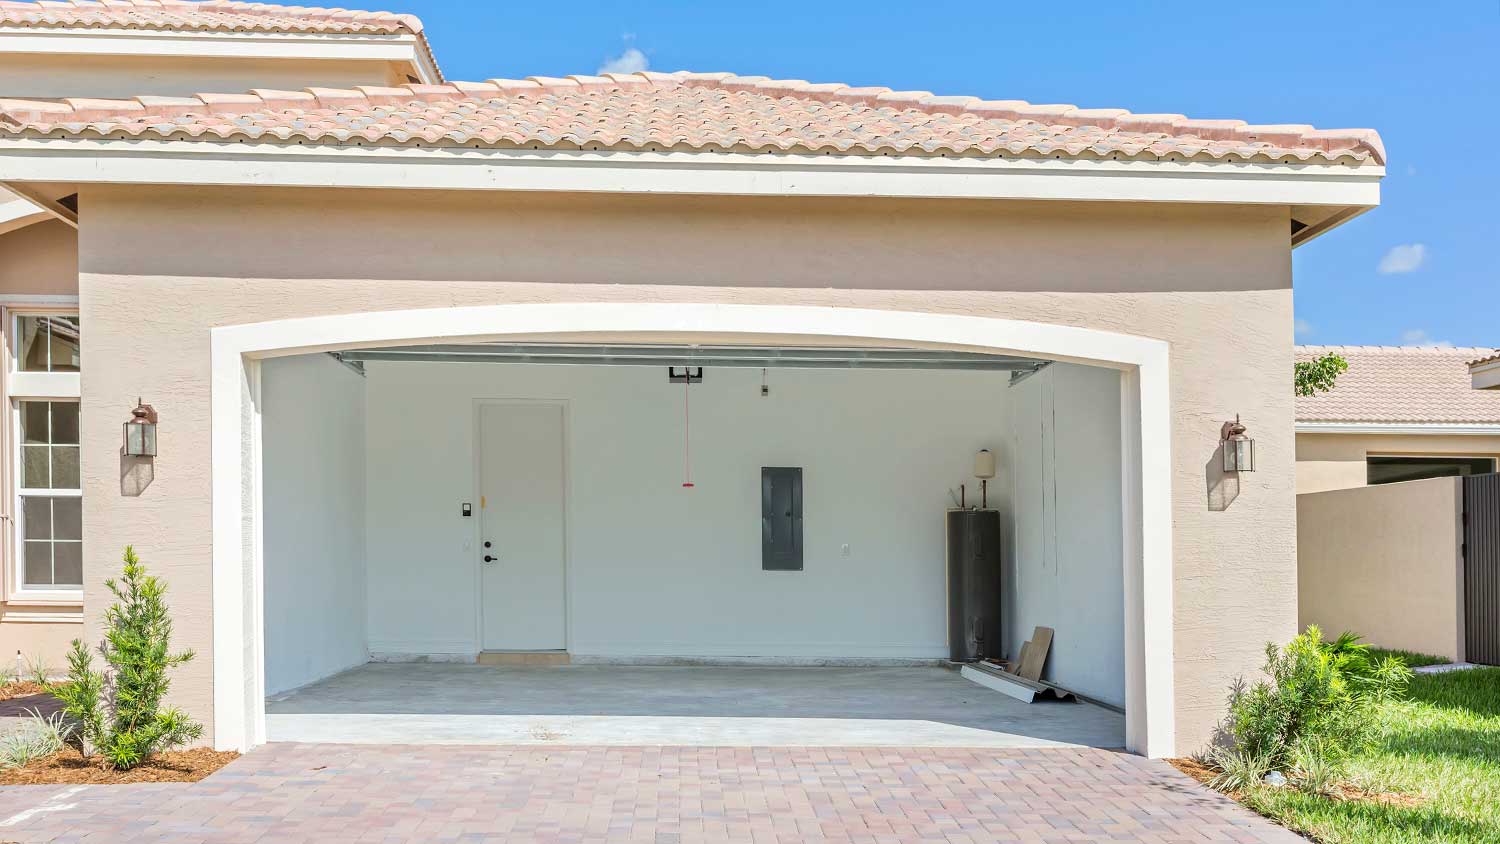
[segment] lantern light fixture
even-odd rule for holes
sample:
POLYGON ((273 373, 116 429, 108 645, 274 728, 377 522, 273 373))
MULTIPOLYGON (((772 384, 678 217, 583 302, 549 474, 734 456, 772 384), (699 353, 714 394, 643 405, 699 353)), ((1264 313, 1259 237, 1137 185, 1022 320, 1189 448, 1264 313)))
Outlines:
POLYGON ((1255 472, 1255 444, 1253 438, 1247 435, 1246 428, 1240 421, 1238 414, 1233 422, 1225 422, 1221 430, 1221 442, 1223 450, 1223 468, 1225 472, 1255 472))
POLYGON ((157 414, 152 406, 146 404, 138 397, 138 405, 132 412, 132 418, 124 424, 124 452, 127 456, 138 457, 157 457, 157 414))

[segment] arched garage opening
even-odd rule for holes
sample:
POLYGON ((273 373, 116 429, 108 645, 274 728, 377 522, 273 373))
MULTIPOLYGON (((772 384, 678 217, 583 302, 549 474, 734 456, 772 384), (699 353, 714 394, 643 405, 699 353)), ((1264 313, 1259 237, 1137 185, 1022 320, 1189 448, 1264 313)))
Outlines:
MULTIPOLYGON (((1145 409, 1165 353, 1158 342, 1063 327, 972 318, 814 308, 583 305, 519 306, 346 316, 219 329, 215 333, 215 446, 241 466, 241 500, 216 477, 215 515, 244 529, 228 538, 216 531, 216 745, 241 746, 316 732, 359 741, 341 729, 474 727, 475 722, 392 717, 445 715, 392 702, 411 689, 360 690, 381 699, 363 722, 330 720, 349 706, 350 683, 377 682, 383 669, 303 687, 364 660, 444 660, 559 654, 594 671, 533 673, 519 695, 545 716, 558 701, 594 697, 593 711, 615 713, 632 685, 660 683, 642 663, 694 661, 819 666, 824 675, 798 682, 843 684, 850 717, 866 721, 936 721, 940 727, 986 732, 981 712, 950 713, 946 674, 895 673, 947 655, 944 514, 960 482, 979 495, 968 468, 978 447, 995 450, 1002 466, 990 502, 1000 514, 1005 597, 999 651, 1011 657, 1035 625, 1057 632, 1046 678, 1124 711, 1122 736, 1108 738, 1108 719, 1048 725, 1062 709, 1033 708, 1014 733, 1040 741, 1119 744, 1158 754, 1170 727, 1170 655, 1170 589, 1151 597, 1149 558, 1166 536, 1149 528, 1145 430, 1159 421, 1145 409), (761 533, 764 470, 798 470, 802 541, 795 559, 768 568, 761 533), (1152 646, 1147 598, 1165 599, 1166 633, 1152 646), (908 712, 863 709, 865 699, 916 697, 908 712), (702 367, 703 380, 672 381, 668 366, 702 367), (515 558, 557 561, 556 567, 514 567, 515 558)), ((776 692, 704 667, 684 677, 692 700, 734 699, 737 728, 761 715, 743 702, 776 692)), ((713 716, 713 709, 675 710, 647 696, 619 714, 713 716)), ((834 718, 838 695, 823 695, 797 716, 834 718)), ((939 728, 935 743, 976 741, 939 728)), ((470 682, 443 675, 436 687, 470 682)))

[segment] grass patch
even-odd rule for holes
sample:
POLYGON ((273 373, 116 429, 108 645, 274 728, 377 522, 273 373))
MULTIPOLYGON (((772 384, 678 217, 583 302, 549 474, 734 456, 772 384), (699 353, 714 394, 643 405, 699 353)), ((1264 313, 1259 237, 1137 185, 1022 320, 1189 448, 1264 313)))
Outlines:
POLYGON ((1417 653, 1417 652, 1395 649, 1371 648, 1371 656, 1380 660, 1386 657, 1394 657, 1406 663, 1408 667, 1414 668, 1433 665, 1448 664, 1452 661, 1444 657, 1417 653))
POLYGON ((1384 705, 1379 712, 1380 737, 1375 748, 1356 757, 1350 767, 1350 790, 1331 797, 1309 795, 1290 789, 1256 788, 1236 796, 1248 806, 1324 844, 1489 844, 1500 841, 1500 667, 1415 676, 1405 699, 1384 705))

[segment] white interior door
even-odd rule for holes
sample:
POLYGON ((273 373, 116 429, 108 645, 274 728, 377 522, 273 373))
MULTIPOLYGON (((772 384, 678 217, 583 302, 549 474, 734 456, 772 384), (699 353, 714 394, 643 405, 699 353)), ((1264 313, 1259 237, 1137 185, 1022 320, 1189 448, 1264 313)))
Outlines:
POLYGON ((563 407, 558 404, 483 404, 480 409, 481 542, 482 600, 482 638, 484 650, 561 650, 566 648, 563 407))

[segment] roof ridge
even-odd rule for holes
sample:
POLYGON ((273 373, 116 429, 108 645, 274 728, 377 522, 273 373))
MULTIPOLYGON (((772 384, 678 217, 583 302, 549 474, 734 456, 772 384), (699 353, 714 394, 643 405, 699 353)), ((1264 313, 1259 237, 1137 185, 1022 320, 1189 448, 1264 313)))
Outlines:
MULTIPOLYGON (((493 79, 482 82, 449 82, 435 85, 409 84, 397 87, 361 86, 351 89, 309 88, 299 92, 254 89, 248 94, 201 93, 187 98, 136 97, 128 100, 65 98, 61 103, 31 100, 0 100, 0 121, 19 125, 30 122, 69 123, 161 116, 178 117, 199 107, 218 114, 260 108, 342 108, 364 103, 378 105, 415 100, 430 102, 485 99, 505 94, 563 93, 593 88, 645 89, 695 87, 844 104, 917 110, 932 114, 971 114, 982 119, 1092 127, 1137 133, 1268 144, 1314 150, 1331 159, 1345 153, 1367 153, 1377 164, 1385 164, 1385 150, 1377 132, 1370 129, 1319 129, 1303 124, 1254 125, 1238 120, 1191 119, 1179 114, 1134 114, 1124 109, 1083 109, 1067 104, 1034 104, 1019 100, 986 100, 972 96, 938 96, 926 91, 896 91, 883 87, 858 87, 840 83, 817 83, 724 73, 660 72, 644 71, 639 73, 493 79)), ((236 0, 210 0, 203 4, 174 0, 161 0, 164 4, 246 6, 236 0)))
POLYGON ((268 17, 283 16, 323 21, 346 21, 352 24, 369 23, 394 23, 402 25, 414 33, 422 33, 423 25, 416 15, 394 12, 248 2, 241 0, 0 0, 0 9, 35 9, 39 11, 72 9, 110 11, 134 10, 171 11, 196 10, 268 17))
POLYGON ((1302 353, 1338 351, 1382 353, 1423 354, 1433 354, 1437 353, 1457 355, 1461 354, 1482 353, 1489 354, 1495 352, 1495 347, 1477 346, 1407 345, 1343 345, 1300 344, 1295 346, 1296 352, 1302 353))

